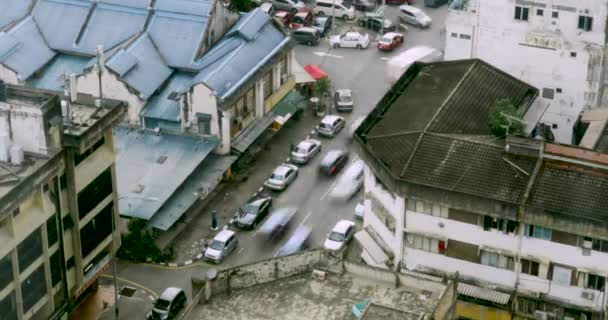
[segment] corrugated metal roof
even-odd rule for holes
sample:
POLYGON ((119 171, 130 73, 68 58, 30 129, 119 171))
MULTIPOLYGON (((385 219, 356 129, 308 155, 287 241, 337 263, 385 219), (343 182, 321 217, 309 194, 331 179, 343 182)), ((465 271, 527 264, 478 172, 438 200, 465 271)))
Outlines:
POLYGON ((250 145, 270 126, 274 120, 275 114, 271 112, 269 112, 262 118, 255 121, 242 131, 238 136, 234 138, 231 144, 231 148, 235 150, 240 153, 245 152, 250 145))
POLYGON ((194 70, 200 69, 200 64, 194 60, 208 22, 208 16, 211 6, 211 2, 207 1, 157 1, 155 5, 155 11, 149 23, 147 30, 153 40, 169 66, 179 68, 194 70))
POLYGON ((80 74, 91 58, 86 57, 66 54, 58 54, 51 62, 47 64, 37 76, 30 77, 26 82, 33 87, 57 91, 62 91, 64 83, 63 80, 63 75, 73 73, 80 74))
POLYGON ((141 130, 118 126, 113 129, 116 154, 116 173, 121 178, 117 180, 117 188, 119 199, 119 209, 121 215, 149 220, 159 210, 218 144, 218 140, 167 134, 162 133, 158 135, 151 131, 141 130))
POLYGON ((108 59, 106 65, 112 70, 120 75, 122 80, 140 93, 140 97, 145 100, 149 98, 166 80, 171 75, 172 71, 165 63, 148 35, 144 33, 127 47, 118 51, 108 59))
POLYGON ((135 8, 146 9, 150 6, 151 0, 98 0, 99 3, 103 3, 110 4, 119 5, 127 7, 135 8))
POLYGON ((185 212, 190 207, 194 204, 197 199, 204 199, 218 185, 222 178, 224 173, 236 160, 237 156, 222 156, 210 154, 194 172, 160 209, 156 213, 152 218, 149 223, 152 227, 165 231, 172 227, 175 223, 185 212))
POLYGON ((457 290, 459 294, 474 298, 492 302, 498 304, 505 305, 509 302, 511 295, 507 293, 500 292, 495 290, 484 288, 469 284, 465 283, 459 282, 457 286, 457 290))
POLYGON ((215 95, 224 98, 228 95, 259 68, 282 46, 288 41, 288 37, 270 22, 270 18, 258 8, 246 14, 243 14, 235 26, 201 59, 200 63, 205 66, 193 80, 193 85, 202 82, 213 90, 215 95), (255 37, 248 33, 247 37, 243 36, 242 30, 257 30, 255 37))
POLYGON ((28 14, 28 9, 31 4, 33 0, 2 0, 2 10, 0 10, 0 30, 12 23, 19 20, 23 17, 28 14))
POLYGON ((11 28, 8 32, 0 35, 0 50, 2 54, 0 59, 1 63, 17 73, 20 80, 25 80, 54 57, 56 53, 47 46, 35 23, 31 17, 28 17, 11 28))
POLYGON ((143 111, 143 117, 174 121, 179 121, 180 115, 180 104, 179 100, 169 99, 169 95, 173 92, 182 92, 187 89, 194 76, 193 74, 185 72, 175 72, 168 80, 162 91, 151 97, 143 111))
POLYGON ((83 25, 92 6, 91 1, 75 0, 38 0, 32 14, 42 33, 48 44, 51 48, 70 51, 74 51, 74 43, 83 25))

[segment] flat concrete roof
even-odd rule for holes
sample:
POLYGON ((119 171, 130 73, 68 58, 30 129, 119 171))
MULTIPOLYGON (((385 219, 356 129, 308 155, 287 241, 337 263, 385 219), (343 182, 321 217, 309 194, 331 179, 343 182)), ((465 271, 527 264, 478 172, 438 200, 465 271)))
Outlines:
POLYGON ((39 156, 26 153, 24 156, 24 162, 20 165, 11 164, 10 162, 0 162, 0 200, 11 190, 17 185, 30 176, 34 174, 47 163, 52 156, 39 156))
POLYGON ((195 306, 187 319, 192 320, 222 319, 227 320, 239 319, 258 320, 274 319, 281 320, 354 319, 352 311, 354 304, 367 300, 371 302, 362 319, 380 319, 384 320, 401 319, 419 319, 421 312, 430 317, 439 303, 441 292, 426 287, 402 286, 395 288, 386 283, 371 280, 346 273, 342 275, 328 273, 324 281, 314 280, 309 271, 304 274, 255 286, 245 289, 232 291, 230 295, 222 295, 214 296, 209 303, 195 306))

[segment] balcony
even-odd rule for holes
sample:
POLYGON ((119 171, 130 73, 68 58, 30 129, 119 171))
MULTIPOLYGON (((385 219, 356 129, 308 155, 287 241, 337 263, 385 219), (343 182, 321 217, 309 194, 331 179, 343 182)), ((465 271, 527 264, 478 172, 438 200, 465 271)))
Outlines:
POLYGON ((590 311, 601 312, 604 297, 604 293, 600 291, 573 286, 563 285, 553 281, 526 274, 520 274, 520 281, 519 292, 535 297, 548 300, 564 306, 571 306, 578 309, 584 309, 590 311))

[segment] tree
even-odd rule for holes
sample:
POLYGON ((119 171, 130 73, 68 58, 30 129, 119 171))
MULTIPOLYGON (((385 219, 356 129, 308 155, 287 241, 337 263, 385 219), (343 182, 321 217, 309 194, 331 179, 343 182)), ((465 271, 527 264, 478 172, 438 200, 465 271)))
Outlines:
POLYGON ((332 85, 331 80, 330 80, 326 77, 320 79, 315 82, 315 95, 316 95, 321 98, 329 96, 331 93, 331 89, 332 85))
POLYGON ((524 131, 524 123, 521 119, 521 117, 518 112, 509 99, 501 99, 496 101, 490 109, 488 119, 488 123, 490 131, 490 134, 499 137, 504 137, 508 135, 513 135, 522 134, 524 131))
POLYGON ((231 4, 231 8, 236 11, 241 12, 245 12, 250 10, 252 6, 251 0, 230 0, 231 4))
POLYGON ((154 239, 151 233, 147 228, 147 221, 140 219, 133 219, 129 221, 128 228, 129 232, 125 235, 122 236, 122 244, 117 253, 119 258, 136 262, 145 262, 149 260, 156 262, 164 262, 173 259, 174 255, 173 248, 168 248, 167 252, 162 252, 159 247, 155 244, 154 239))

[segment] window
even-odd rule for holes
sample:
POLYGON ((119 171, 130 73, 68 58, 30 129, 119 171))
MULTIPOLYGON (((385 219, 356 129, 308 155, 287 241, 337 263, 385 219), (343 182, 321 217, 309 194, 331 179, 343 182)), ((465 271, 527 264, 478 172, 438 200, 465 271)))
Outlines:
POLYGON ((65 217, 64 216, 62 220, 63 224, 63 228, 65 232, 74 226, 74 224, 73 220, 70 214, 68 213, 65 217))
POLYGON ((571 268, 561 267, 563 266, 552 265, 551 271, 552 277, 551 275, 551 280, 558 284, 566 286, 570 286, 572 284, 573 280, 573 271, 571 268))
POLYGON ((17 247, 18 263, 20 272, 22 272, 29 266, 37 259, 42 255, 42 241, 41 236, 40 229, 36 229, 20 243, 17 247))
POLYGON ((552 18, 553 18, 557 19, 559 16, 559 12, 557 11, 552 11, 552 18))
POLYGON ((211 134, 210 129, 211 119, 211 115, 206 113, 197 113, 198 126, 199 134, 203 134, 207 135, 211 134))
POLYGON ((263 80, 264 84, 263 85, 263 89, 264 99, 267 99, 272 93, 272 70, 271 70, 264 76, 263 80))
POLYGON ((493 252, 489 251, 481 250, 481 264, 483 265, 490 266, 498 268, 510 270, 514 270, 514 258, 512 257, 493 252))
POLYGON ((54 216, 50 217, 46 224, 48 245, 50 247, 58 241, 58 235, 57 220, 55 215, 52 215, 54 216))
POLYGON ((527 274, 535 276, 539 276, 539 263, 537 262, 525 259, 521 259, 521 272, 527 274))
POLYGON ((554 99, 554 89, 550 88, 543 88, 542 93, 542 97, 548 99, 554 99))
POLYGON ((29 276, 21 283, 21 290, 23 303, 23 307, 24 313, 28 311, 41 299, 46 295, 46 282, 44 268, 42 264, 29 276))
POLYGON ((288 71, 287 56, 285 56, 280 62, 280 67, 281 85, 282 85, 287 82, 288 76, 288 71))
POLYGON ((547 240, 551 240, 551 229, 542 227, 535 225, 530 225, 526 224, 525 226, 524 233, 525 236, 530 237, 547 240))
POLYGON ((562 93, 562 88, 556 88, 556 93, 562 93))
POLYGON ((518 311, 523 313, 525 314, 534 315, 535 312, 537 308, 537 304, 536 301, 530 299, 519 297, 518 296, 517 303, 517 307, 518 311))
POLYGON ((61 281, 62 277, 61 262, 61 257, 60 252, 58 249, 50 258, 50 265, 51 277, 52 285, 53 287, 59 283, 61 281))
POLYGON ((518 226, 518 222, 500 218, 496 218, 491 216, 484 216, 483 225, 483 229, 487 231, 491 229, 495 229, 507 233, 515 233, 518 226))
POLYGON ((471 36, 466 34, 460 34, 460 39, 464 39, 469 40, 471 39, 471 36))
POLYGON ((528 19, 529 8, 525 7, 516 6, 515 9, 515 17, 514 17, 516 20, 527 21, 528 19))
POLYGON ((73 268, 75 265, 75 257, 73 256, 69 258, 66 263, 66 268, 69 269, 73 268))
POLYGON ((0 291, 9 285, 13 280, 13 270, 11 257, 10 252, 6 255, 6 256, 1 259, 0 260, 0 291))
POLYGON ((603 291, 605 286, 606 278, 602 276, 592 274, 588 274, 587 279, 586 288, 591 289, 602 291, 603 291))
POLYGON ((543 16, 544 12, 543 9, 537 9, 536 11, 536 15, 539 16, 543 16))
POLYGON ((82 219, 101 202, 109 196, 113 192, 111 169, 108 168, 83 189, 79 192, 77 197, 79 218, 82 219))
POLYGON ((599 239, 593 239, 592 242, 592 249, 596 251, 607 252, 608 252, 608 241, 599 239))
POLYGON ((426 237, 421 235, 411 234, 407 234, 407 240, 406 246, 412 248, 429 252, 443 254, 445 251, 446 246, 444 241, 439 240, 426 237))
POLYGON ((88 255, 104 240, 112 233, 112 221, 113 203, 111 202, 103 209, 86 225, 81 230, 81 234, 86 235, 86 237, 82 237, 81 241, 82 257, 84 258, 88 255))
POLYGON ((67 188, 67 177, 65 173, 63 173, 60 177, 60 186, 61 190, 63 190, 67 188))
POLYGON ((451 37, 456 38, 458 37, 458 34, 456 33, 451 33, 451 37))
POLYGON ((16 296, 15 291, 11 291, 6 297, 1 300, 0 301, 0 310, 2 310, 2 319, 5 320, 18 320, 17 311, 16 296))
POLYGON ((592 29, 593 21, 593 17, 587 16, 579 16, 578 21, 578 29, 580 29, 584 31, 591 31, 592 29))
POLYGON ((572 57, 576 57, 577 55, 577 53, 573 51, 574 52, 570 52, 570 56, 572 57))

